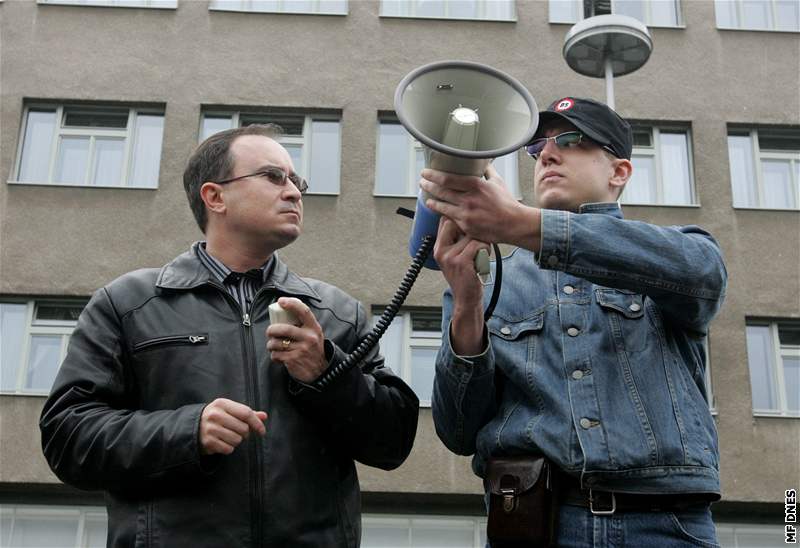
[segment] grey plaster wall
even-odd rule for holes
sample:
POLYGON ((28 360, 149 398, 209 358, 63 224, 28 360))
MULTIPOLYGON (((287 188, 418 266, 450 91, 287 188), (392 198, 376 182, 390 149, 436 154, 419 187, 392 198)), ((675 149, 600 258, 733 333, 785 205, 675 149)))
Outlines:
MULTIPOLYGON (((460 59, 482 62, 508 72, 528 87, 542 107, 565 94, 604 99, 604 83, 571 73, 560 56, 566 26, 547 23, 547 2, 517 0, 517 22, 502 23, 379 18, 379 2, 351 0, 347 17, 210 12, 205 1, 180 0, 178 10, 158 10, 53 6, 11 0, 0 3, 0 174, 12 181, 23 106, 26 100, 99 101, 165 105, 164 141, 158 190, 60 188, 0 183, 0 295, 86 295, 129 269, 161 265, 201 236, 188 211, 181 183, 183 165, 196 144, 202 105, 263 106, 336 109, 342 112, 341 193, 337 196, 307 196, 304 236, 281 255, 297 272, 335 283, 367 304, 386 304, 407 265, 408 221, 394 214, 397 206, 413 207, 413 200, 373 197, 377 111, 392 110, 395 84, 412 68, 435 60, 460 59)), ((746 316, 800 318, 800 215, 796 212, 732 210, 725 124, 800 124, 799 34, 723 31, 715 28, 713 1, 682 2, 685 29, 651 28, 656 49, 646 67, 616 81, 616 110, 631 119, 684 122, 691 125, 695 181, 701 207, 627 207, 626 216, 664 224, 700 224, 716 234, 727 256, 730 279, 729 297, 709 339, 714 388, 717 399, 725 499, 743 501, 781 501, 784 489, 800 480, 800 420, 752 417, 744 331, 746 316)), ((428 410, 423 409, 415 451, 404 467, 390 473, 361 469, 364 489, 376 491, 478 493, 481 484, 470 472, 468 459, 451 456, 435 437, 428 410)), ((36 425, 42 398, 0 396, 0 482, 55 482, 41 459, 36 425)), ((438 305, 444 284, 440 274, 425 271, 408 299, 408 305, 438 305)), ((533 162, 520 157, 520 178, 524 198, 529 201, 533 162)))

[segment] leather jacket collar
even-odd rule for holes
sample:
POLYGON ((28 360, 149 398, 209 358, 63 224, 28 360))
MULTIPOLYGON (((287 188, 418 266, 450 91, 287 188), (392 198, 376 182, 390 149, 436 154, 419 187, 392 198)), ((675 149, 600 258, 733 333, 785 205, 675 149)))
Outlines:
MULTIPOLYGON (((161 269, 156 284, 160 289, 181 290, 190 290, 206 284, 214 283, 210 273, 197 257, 195 248, 199 243, 195 242, 191 249, 175 258, 161 269)), ((275 261, 271 276, 263 286, 291 296, 302 296, 321 301, 319 294, 304 280, 289 270, 286 264, 282 262, 276 252, 275 261)))

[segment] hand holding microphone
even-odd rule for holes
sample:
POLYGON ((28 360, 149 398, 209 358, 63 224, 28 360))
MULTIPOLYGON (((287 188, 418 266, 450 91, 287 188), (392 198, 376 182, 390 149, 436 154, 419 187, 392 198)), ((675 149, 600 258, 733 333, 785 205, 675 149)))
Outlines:
POLYGON ((265 330, 268 339, 267 349, 271 351, 270 358, 284 364, 290 376, 301 382, 310 383, 317 379, 327 368, 324 347, 324 335, 320 326, 309 307, 297 298, 283 297, 269 306, 270 320, 271 325, 265 330))

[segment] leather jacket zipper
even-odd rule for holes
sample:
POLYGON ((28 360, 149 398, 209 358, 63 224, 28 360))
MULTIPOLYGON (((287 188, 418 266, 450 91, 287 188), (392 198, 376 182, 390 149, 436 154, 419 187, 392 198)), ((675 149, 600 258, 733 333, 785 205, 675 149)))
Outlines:
POLYGON ((209 339, 208 334, 193 334, 189 335, 177 335, 160 337, 148 340, 135 344, 132 351, 137 352, 152 347, 164 345, 187 345, 208 344, 209 339))

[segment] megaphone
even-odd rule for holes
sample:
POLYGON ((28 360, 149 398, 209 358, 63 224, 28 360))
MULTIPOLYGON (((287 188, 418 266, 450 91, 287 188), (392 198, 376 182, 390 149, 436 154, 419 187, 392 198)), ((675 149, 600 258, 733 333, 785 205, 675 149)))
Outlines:
MULTIPOLYGON (((490 66, 467 61, 441 61, 418 67, 404 77, 397 86, 394 99, 395 112, 404 128, 423 145, 426 168, 462 175, 482 176, 489 162, 493 159, 513 152, 529 142, 538 127, 538 108, 532 96, 524 86, 512 77, 490 66)), ((427 192, 419 191, 408 253, 414 257, 426 235, 436 237, 440 216, 426 207, 427 192)), ((440 269, 431 254, 423 265, 434 270, 440 269)), ((488 255, 485 262, 488 273, 488 255)))

